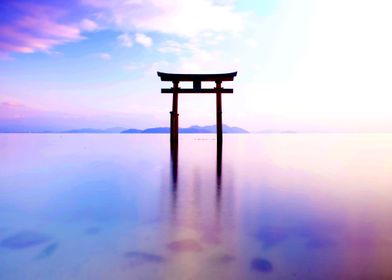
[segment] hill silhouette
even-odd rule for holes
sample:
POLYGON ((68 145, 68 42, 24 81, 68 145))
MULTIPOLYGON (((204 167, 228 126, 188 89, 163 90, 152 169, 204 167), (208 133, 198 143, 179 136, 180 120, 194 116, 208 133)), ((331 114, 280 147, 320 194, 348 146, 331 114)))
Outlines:
MULTIPOLYGON (((67 130, 63 131, 49 130, 36 130, 32 131, 28 129, 0 129, 0 133, 55 133, 78 134, 113 134, 117 133, 132 134, 142 133, 147 134, 161 134, 170 133, 170 127, 156 127, 144 129, 139 129, 131 128, 127 129, 122 127, 114 127, 112 128, 103 129, 91 128, 84 128, 67 130)), ((216 125, 204 126, 195 125, 185 128, 180 128, 179 133, 189 134, 204 133, 206 134, 211 133, 216 133, 216 125)), ((249 131, 239 127, 232 127, 227 125, 223 125, 223 133, 249 133, 249 131)))
MULTIPOLYGON (((201 126, 195 125, 187 128, 181 128, 179 129, 179 133, 190 133, 188 134, 197 133, 216 133, 216 125, 205 126, 201 126)), ((133 129, 129 129, 121 132, 124 133, 155 133, 159 134, 170 133, 170 128, 168 127, 157 127, 155 128, 148 128, 143 130, 133 129)), ((242 128, 238 127, 232 127, 227 125, 223 125, 223 133, 249 133, 248 131, 242 128)))

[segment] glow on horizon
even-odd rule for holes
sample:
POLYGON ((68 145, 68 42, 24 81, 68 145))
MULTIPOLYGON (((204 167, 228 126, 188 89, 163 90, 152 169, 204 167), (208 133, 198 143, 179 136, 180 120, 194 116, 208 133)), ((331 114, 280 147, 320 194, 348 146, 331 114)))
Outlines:
MULTIPOLYGON (((0 126, 14 125, 23 120, 24 125, 36 126, 50 119, 63 127, 74 125, 76 118, 81 126, 120 126, 141 128, 149 126, 168 125, 168 112, 170 108, 170 96, 163 96, 158 92, 162 85, 155 72, 226 72, 239 70, 234 84, 235 94, 223 97, 223 122, 253 130, 350 131, 392 131, 392 112, 389 107, 392 86, 389 80, 392 74, 392 38, 388 36, 392 20, 389 15, 392 4, 381 0, 371 2, 350 0, 336 1, 310 0, 294 1, 285 0, 261 1, 228 1, 201 0, 173 1, 166 0, 124 1, 76 0, 67 5, 54 4, 49 1, 23 1, 17 4, 10 1, 1 7, 8 15, 0 23, 0 126), (202 13, 203 21, 197 20, 202 13)), ((214 96, 180 96, 180 126, 214 123, 214 96)))

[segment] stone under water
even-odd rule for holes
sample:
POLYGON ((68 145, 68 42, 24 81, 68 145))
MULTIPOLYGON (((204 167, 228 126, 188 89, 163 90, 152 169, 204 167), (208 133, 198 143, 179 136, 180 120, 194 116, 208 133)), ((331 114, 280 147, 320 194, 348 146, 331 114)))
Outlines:
POLYGON ((8 237, 2 240, 0 244, 1 247, 12 249, 22 249, 42 244, 50 241, 51 239, 48 235, 37 232, 31 231, 23 231, 8 237))
POLYGON ((267 260, 262 258, 256 258, 252 260, 251 264, 251 268, 258 271, 265 272, 271 272, 273 271, 273 267, 270 261, 267 260))
POLYGON ((40 259, 44 258, 49 257, 54 254, 58 247, 58 243, 56 242, 54 242, 48 245, 37 255, 36 259, 40 259))
POLYGON ((159 255, 155 254, 138 251, 130 251, 125 254, 126 258, 130 260, 130 264, 133 265, 143 264, 148 263, 161 263, 165 261, 165 258, 159 255))

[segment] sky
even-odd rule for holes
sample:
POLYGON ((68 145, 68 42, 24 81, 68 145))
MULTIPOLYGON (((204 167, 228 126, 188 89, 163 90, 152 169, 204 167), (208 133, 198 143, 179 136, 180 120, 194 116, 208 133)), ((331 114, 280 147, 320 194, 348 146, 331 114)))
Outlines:
MULTIPOLYGON (((0 131, 58 131, 76 128, 104 128, 120 126, 126 128, 143 128, 169 125, 169 113, 171 109, 171 95, 160 94, 160 88, 172 86, 159 80, 156 72, 183 73, 222 73, 239 71, 234 82, 224 83, 224 87, 234 87, 234 94, 223 95, 223 122, 232 126, 239 126, 252 131, 279 130, 357 132, 392 132, 391 86, 392 68, 391 2, 387 0, 198 0, 124 0, 14 1, 0 0, 0 131)), ((180 126, 215 124, 215 95, 179 95, 180 126)))

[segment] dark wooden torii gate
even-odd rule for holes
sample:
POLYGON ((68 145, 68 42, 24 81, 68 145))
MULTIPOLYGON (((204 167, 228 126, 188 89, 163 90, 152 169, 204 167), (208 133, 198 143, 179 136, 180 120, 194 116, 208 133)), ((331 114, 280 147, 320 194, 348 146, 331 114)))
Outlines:
POLYGON ((179 74, 156 72, 162 81, 170 81, 174 84, 172 88, 162 88, 160 93, 169 93, 173 94, 173 99, 170 123, 170 135, 171 143, 178 143, 178 131, 179 133, 178 124, 178 94, 216 94, 216 99, 217 139, 218 143, 222 143, 223 138, 222 119, 222 107, 221 94, 232 94, 234 89, 222 88, 222 81, 233 81, 235 76, 237 75, 237 72, 218 74, 179 74), (179 88, 179 82, 193 82, 193 88, 179 88), (202 82, 216 82, 216 88, 202 88, 202 82))

